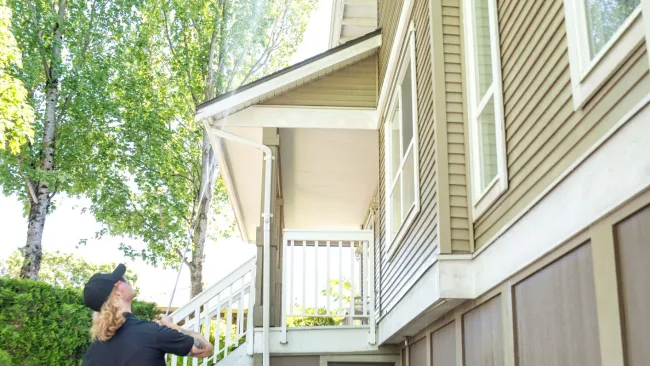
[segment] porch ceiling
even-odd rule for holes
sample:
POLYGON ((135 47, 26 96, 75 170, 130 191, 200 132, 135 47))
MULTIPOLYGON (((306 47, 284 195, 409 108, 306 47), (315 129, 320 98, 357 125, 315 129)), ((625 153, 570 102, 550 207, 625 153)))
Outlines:
MULTIPOLYGON (((211 144, 215 150, 220 171, 223 177, 226 188, 234 210, 240 234, 245 241, 254 242, 256 238, 256 227, 260 224, 261 210, 261 197, 263 177, 263 157, 261 151, 237 142, 220 139, 211 133, 212 129, 208 129, 211 144)), ((261 144, 263 129, 254 127, 225 127, 223 130, 261 144)))
POLYGON ((301 129, 280 129, 280 161, 284 208, 285 227, 293 229, 323 229, 336 230, 359 229, 365 218, 373 195, 378 183, 378 139, 376 130, 301 129))

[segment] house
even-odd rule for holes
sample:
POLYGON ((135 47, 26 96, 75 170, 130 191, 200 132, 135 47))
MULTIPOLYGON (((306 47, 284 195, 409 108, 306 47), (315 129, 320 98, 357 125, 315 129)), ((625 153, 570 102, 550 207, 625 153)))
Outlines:
POLYGON ((330 50, 200 105, 196 117, 208 129, 243 238, 259 247, 257 257, 174 313, 174 319, 198 330, 223 310, 250 308, 226 341, 226 347, 247 340, 219 363, 226 365, 510 365, 646 365, 650 350, 644 343, 650 334, 650 290, 645 279, 650 278, 650 80, 649 70, 650 1, 596 0, 587 2, 575 0, 520 1, 503 0, 335 0, 332 18, 330 50))

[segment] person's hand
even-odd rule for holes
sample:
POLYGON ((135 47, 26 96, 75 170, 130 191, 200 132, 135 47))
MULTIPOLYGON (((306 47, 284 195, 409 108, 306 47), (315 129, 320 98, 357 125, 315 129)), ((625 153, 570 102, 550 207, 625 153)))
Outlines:
POLYGON ((166 315, 161 315, 159 320, 155 321, 160 325, 165 326, 172 328, 174 324, 174 323, 171 317, 166 315))

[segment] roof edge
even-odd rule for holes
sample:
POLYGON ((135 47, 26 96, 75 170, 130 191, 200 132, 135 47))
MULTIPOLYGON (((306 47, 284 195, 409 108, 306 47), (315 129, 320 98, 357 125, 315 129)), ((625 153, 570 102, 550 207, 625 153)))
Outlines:
POLYGON ((264 77, 233 90, 220 95, 212 99, 199 104, 196 108, 196 114, 199 114, 199 111, 215 103, 264 83, 268 81, 321 59, 343 50, 354 46, 381 34, 381 28, 374 31, 363 36, 309 58, 293 65, 282 69, 264 77))

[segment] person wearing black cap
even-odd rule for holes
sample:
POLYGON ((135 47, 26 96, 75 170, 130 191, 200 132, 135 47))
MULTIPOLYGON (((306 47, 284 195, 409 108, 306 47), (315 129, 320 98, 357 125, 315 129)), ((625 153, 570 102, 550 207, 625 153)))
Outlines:
POLYGON ((213 346, 203 335, 183 329, 174 324, 170 317, 164 316, 157 322, 139 321, 131 312, 131 303, 136 293, 124 277, 127 268, 121 263, 112 273, 101 273, 93 275, 86 284, 83 290, 84 303, 94 311, 91 329, 92 343, 82 361, 82 366, 165 366, 164 354, 170 353, 175 355, 202 358, 212 356, 213 346))

